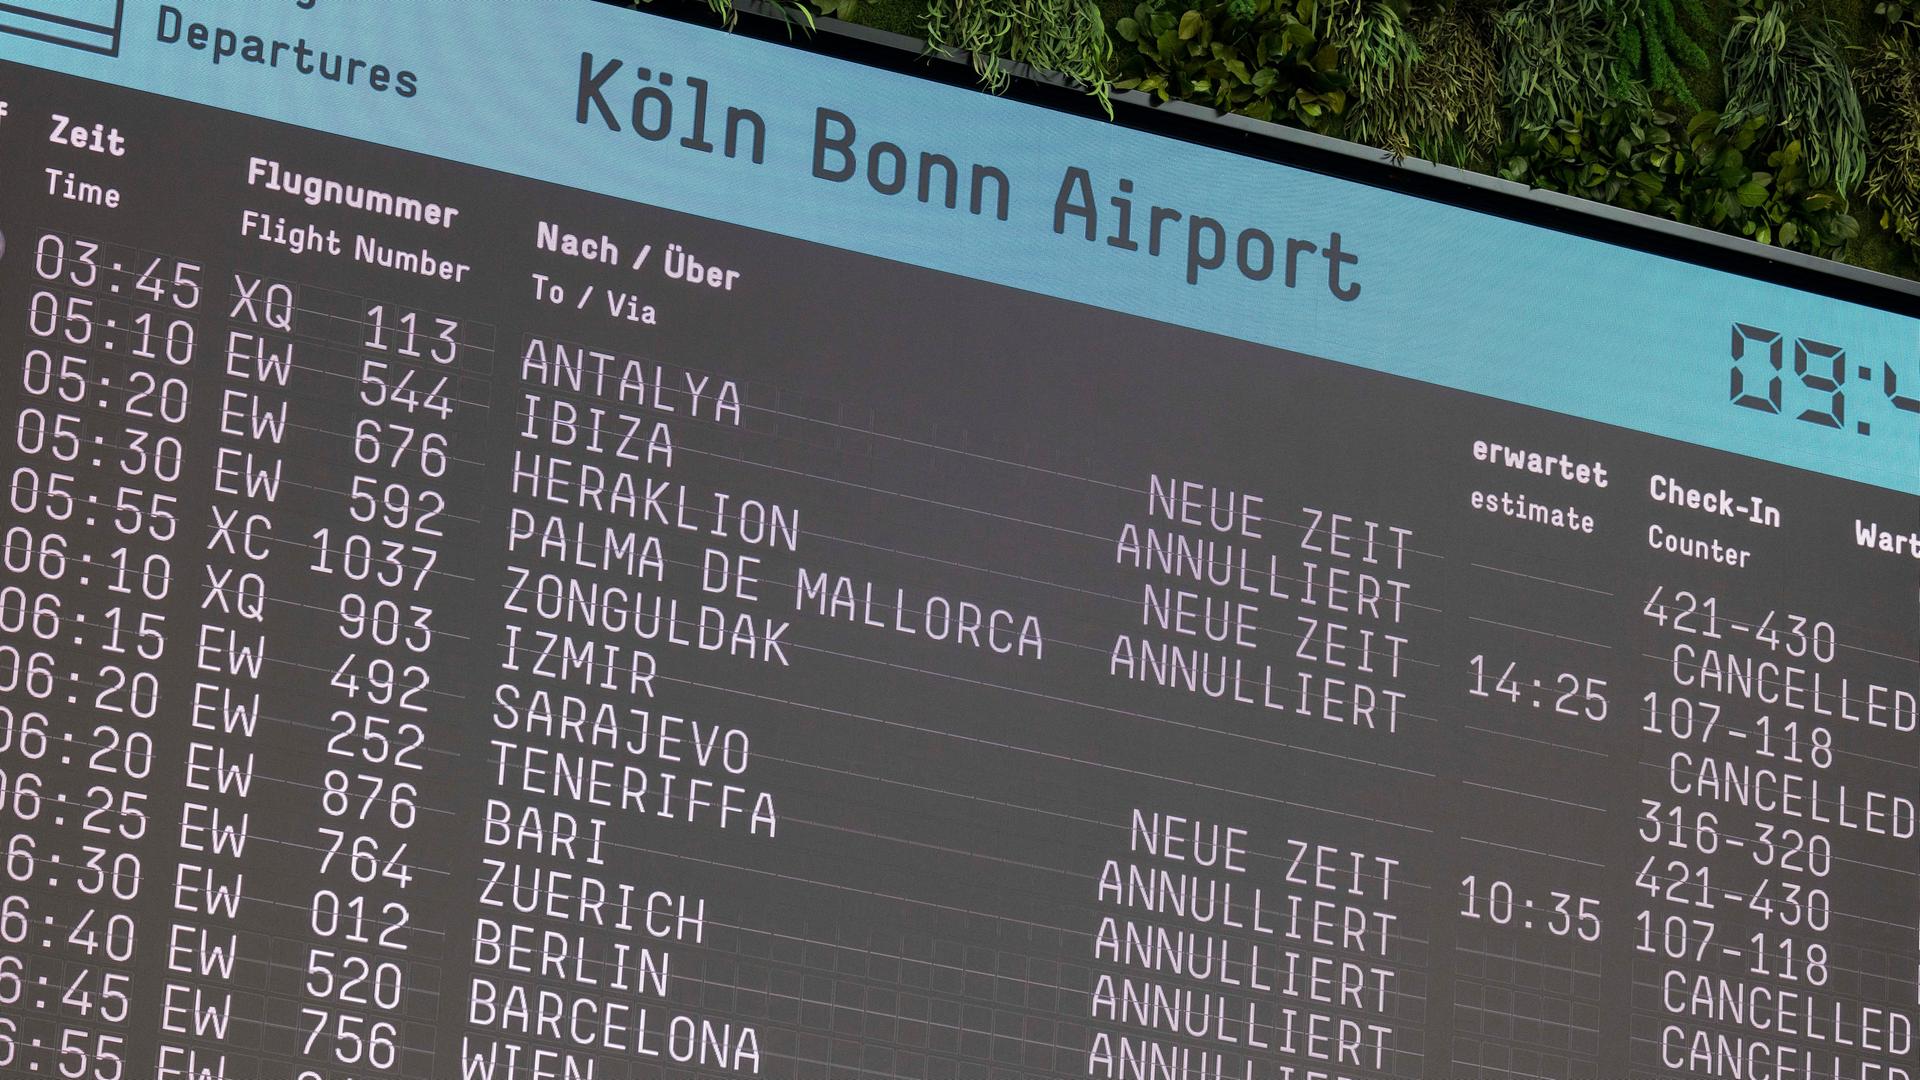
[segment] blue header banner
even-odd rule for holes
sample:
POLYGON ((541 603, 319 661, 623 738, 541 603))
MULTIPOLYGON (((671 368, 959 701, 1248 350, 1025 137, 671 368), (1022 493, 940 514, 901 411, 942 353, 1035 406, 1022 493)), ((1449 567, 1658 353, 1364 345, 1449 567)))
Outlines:
POLYGON ((582 0, 14 0, 0 17, 0 58, 659 206, 1352 364, 1920 495, 1920 320, 1511 220, 765 42, 582 0))

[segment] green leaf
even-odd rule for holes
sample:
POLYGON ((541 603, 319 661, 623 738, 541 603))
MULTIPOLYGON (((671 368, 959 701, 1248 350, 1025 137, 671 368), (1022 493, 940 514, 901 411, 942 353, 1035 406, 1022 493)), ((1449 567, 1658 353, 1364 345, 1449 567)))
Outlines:
POLYGON ((1139 23, 1131 17, 1123 17, 1116 22, 1115 31, 1118 37, 1127 42, 1137 42, 1139 35, 1139 23))
POLYGON ((1768 193, 1766 187, 1761 183, 1750 179, 1739 187, 1736 194, 1740 204, 1749 207, 1755 207, 1763 204, 1767 201, 1768 193))
POLYGON ((1179 24, 1179 37, 1183 40, 1190 40, 1200 33, 1206 25, 1206 19, 1201 13, 1195 10, 1188 10, 1181 16, 1179 24))

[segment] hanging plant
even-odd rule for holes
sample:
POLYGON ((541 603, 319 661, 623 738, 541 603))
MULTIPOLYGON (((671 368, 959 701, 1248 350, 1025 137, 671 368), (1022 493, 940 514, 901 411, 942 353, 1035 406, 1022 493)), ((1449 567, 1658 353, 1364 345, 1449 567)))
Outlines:
POLYGON ((1722 127, 1731 129, 1755 117, 1769 117, 1786 140, 1797 140, 1804 146, 1809 177, 1816 185, 1833 187, 1843 195, 1853 190, 1865 173, 1867 134, 1860 101, 1837 29, 1824 12, 1790 6, 1785 0, 1762 0, 1736 15, 1722 51, 1728 97, 1722 127))
POLYGON ((1855 81, 1866 113, 1871 119, 1866 157, 1867 167, 1863 192, 1870 205, 1879 209, 1879 223, 1920 255, 1920 48, 1911 37, 1890 34, 1867 52, 1855 71, 1855 81))
POLYGON ((1484 161, 1499 139, 1500 126, 1496 110, 1497 86, 1495 57, 1476 26, 1456 7, 1447 7, 1419 16, 1410 28, 1387 3, 1375 2, 1372 7, 1385 14, 1375 20, 1357 22, 1358 35, 1346 39, 1343 67, 1353 77, 1354 101, 1341 126, 1341 136, 1384 149, 1397 158, 1411 155, 1460 167, 1484 161))
POLYGON ((1498 90, 1500 107, 1507 115, 1509 136, 1544 133, 1562 118, 1596 114, 1612 102, 1619 102, 1644 110, 1652 108, 1647 88, 1637 80, 1618 78, 1621 62, 1612 28, 1604 21, 1606 12, 1599 0, 1519 0, 1491 19, 1493 47, 1498 57, 1498 90))
POLYGON ((1130 16, 1116 20, 1115 34, 1125 45, 1115 88, 1140 90, 1162 101, 1183 100, 1270 121, 1284 121, 1322 132, 1329 132, 1348 105, 1347 79, 1339 69, 1339 49, 1318 39, 1312 23, 1314 0, 1216 0, 1185 9, 1152 2, 1140 3, 1130 16))
POLYGON ((1067 76, 1106 103, 1111 81, 1112 46, 1099 5, 1092 0, 930 0, 925 19, 926 42, 930 49, 951 49, 965 54, 984 86, 996 93, 1004 90, 1010 77, 1006 64, 1021 64, 1067 76))
POLYGON ((1702 70, 1709 65, 1708 54, 1694 35, 1712 24, 1700 0, 1605 0, 1604 10, 1608 24, 1615 27, 1615 42, 1619 57, 1615 74, 1618 96, 1626 96, 1626 83, 1637 81, 1654 90, 1667 92, 1692 109, 1700 106, 1686 82, 1683 70, 1702 70))

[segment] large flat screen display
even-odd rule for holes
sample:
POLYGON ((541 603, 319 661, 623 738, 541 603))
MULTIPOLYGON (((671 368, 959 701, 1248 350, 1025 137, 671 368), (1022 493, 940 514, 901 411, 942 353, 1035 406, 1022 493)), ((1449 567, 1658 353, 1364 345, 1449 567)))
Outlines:
POLYGON ((1914 1080, 1920 993, 1920 323, 1895 291, 1739 262, 1432 192, 1419 194, 1169 135, 742 34, 581 1, 40 0, 0 5, 0 566, 0 1074, 12 1080, 1052 1080, 1914 1080))

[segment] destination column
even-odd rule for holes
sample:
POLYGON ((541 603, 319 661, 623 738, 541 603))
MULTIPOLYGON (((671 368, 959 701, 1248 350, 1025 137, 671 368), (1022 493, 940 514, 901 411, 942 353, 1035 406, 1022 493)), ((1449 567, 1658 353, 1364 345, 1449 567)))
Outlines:
MULTIPOLYGON (((481 846, 472 872, 478 883, 458 1052, 461 1075, 483 1080, 531 1075, 644 1076, 665 1064, 752 1075, 763 1069, 761 1035, 755 1024, 704 1010, 711 988, 703 978, 719 932, 739 936, 737 896, 688 890, 686 870, 700 869, 709 883, 752 871, 730 856, 779 841, 776 795, 757 786, 751 729, 683 711, 695 656, 708 665, 785 666, 784 622, 757 613, 765 598, 755 551, 800 543, 794 511, 712 486, 701 447, 742 421, 741 389, 728 379, 552 337, 524 336, 514 347, 511 430, 497 445, 497 475, 510 493, 489 538, 501 582, 488 623, 494 651, 483 819, 472 827, 481 846)), ((542 296, 564 295, 565 284, 535 275, 542 296)))

